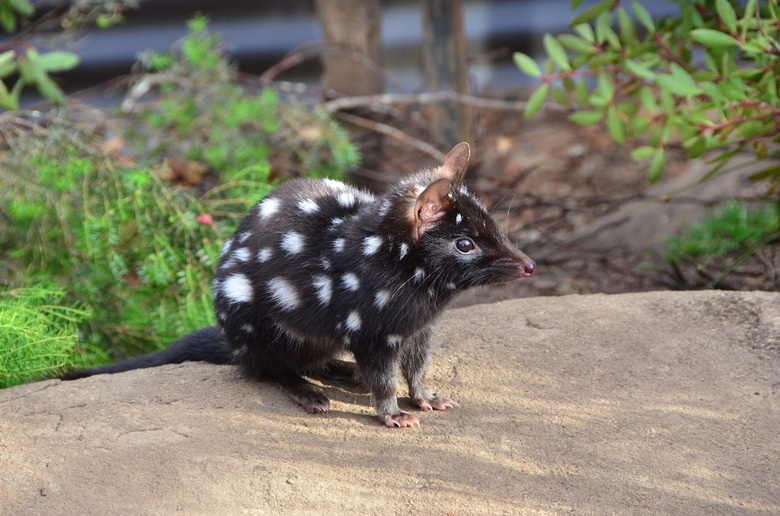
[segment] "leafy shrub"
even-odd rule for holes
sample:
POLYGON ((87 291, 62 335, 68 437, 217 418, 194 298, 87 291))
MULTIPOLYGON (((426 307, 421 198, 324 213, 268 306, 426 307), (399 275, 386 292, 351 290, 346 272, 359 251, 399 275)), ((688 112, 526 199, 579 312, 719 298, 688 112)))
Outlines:
MULTIPOLYGON (((649 159, 648 178, 651 182, 660 178, 665 162, 665 148, 680 143, 693 159, 709 151, 716 151, 712 173, 718 172, 741 149, 752 149, 758 161, 777 153, 779 106, 777 80, 780 75, 780 48, 777 43, 780 26, 780 11, 777 0, 674 0, 679 6, 679 15, 654 21, 640 2, 631 1, 632 17, 619 1, 603 0, 583 10, 571 22, 574 34, 544 35, 544 45, 548 58, 541 68, 526 54, 515 53, 515 60, 520 69, 543 82, 529 98, 525 114, 533 117, 549 96, 562 105, 575 107, 570 120, 580 124, 591 124, 604 121, 613 140, 619 144, 631 137, 644 137, 647 143, 633 151, 634 159, 649 159)), ((780 166, 772 165, 753 175, 755 179, 768 180, 772 192, 780 185, 780 166)), ((572 0, 572 8, 578 8, 582 0, 572 0)))
POLYGON ((74 351, 78 342, 78 324, 86 318, 87 312, 78 308, 62 304, 65 297, 65 291, 60 287, 47 283, 40 284, 0 292, 0 389, 37 379, 50 373, 60 371, 74 360, 74 351))
MULTIPOLYGON (((218 256, 222 238, 236 222, 227 219, 204 225, 197 222, 198 215, 206 213, 212 201, 195 199, 179 188, 173 188, 148 169, 116 167, 107 159, 84 152, 68 141, 66 136, 51 132, 45 137, 18 141, 10 159, 16 166, 3 169, 5 188, 1 194, 9 227, 2 244, 28 276, 51 278, 63 286, 71 298, 81 302, 92 312, 84 330, 89 344, 111 350, 118 355, 161 346, 183 333, 214 322, 210 299, 209 282, 218 256)), ((259 197, 271 187, 261 180, 244 184, 259 197)))
POLYGON ((251 167, 269 166, 273 148, 284 154, 289 173, 311 177, 340 176, 358 164, 359 156, 344 130, 326 113, 314 104, 302 102, 290 96, 282 101, 275 90, 266 87, 256 92, 234 81, 234 65, 226 58, 219 37, 209 32, 206 18, 198 17, 188 22, 189 32, 178 50, 144 55, 139 63, 141 70, 151 72, 138 74, 133 87, 146 88, 152 78, 159 83, 158 97, 140 107, 141 121, 146 123, 148 129, 135 136, 140 153, 182 156, 208 164, 224 178, 237 179, 251 171, 251 167))

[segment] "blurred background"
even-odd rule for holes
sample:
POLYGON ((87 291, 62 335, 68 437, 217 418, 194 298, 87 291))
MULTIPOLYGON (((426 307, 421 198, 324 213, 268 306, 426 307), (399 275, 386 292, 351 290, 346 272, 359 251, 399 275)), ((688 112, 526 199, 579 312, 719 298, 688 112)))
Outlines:
MULTIPOLYGON (((59 75, 64 90, 71 92, 93 86, 128 73, 139 53, 149 50, 165 51, 186 35, 186 21, 199 12, 210 19, 210 29, 220 34, 241 71, 259 75, 280 61, 286 54, 322 43, 323 38, 314 0, 267 1, 235 0, 148 0, 140 2, 138 9, 126 10, 122 23, 105 30, 92 26, 47 43, 44 47, 64 48, 78 54, 82 60, 77 68, 59 75)), ((505 92, 529 84, 527 77, 519 71, 512 61, 512 52, 521 51, 537 56, 544 54, 541 44, 543 33, 559 33, 565 31, 572 16, 570 0, 463 0, 463 24, 468 60, 469 88, 473 91, 505 92)), ((380 48, 379 63, 386 73, 385 87, 388 92, 412 92, 425 89, 425 74, 422 55, 423 25, 420 2, 416 0, 382 0, 380 4, 380 48)), ((318 84, 322 70, 319 53, 309 52, 306 59, 285 71, 278 79, 318 84)), ((673 13, 678 9, 671 1, 655 0, 645 6, 656 17, 673 13)), ((61 2, 34 2, 42 11, 48 3, 53 7, 61 2)), ((584 8, 597 2, 591 0, 583 3, 584 8)), ((36 98, 32 89, 28 94, 29 99, 36 98)))

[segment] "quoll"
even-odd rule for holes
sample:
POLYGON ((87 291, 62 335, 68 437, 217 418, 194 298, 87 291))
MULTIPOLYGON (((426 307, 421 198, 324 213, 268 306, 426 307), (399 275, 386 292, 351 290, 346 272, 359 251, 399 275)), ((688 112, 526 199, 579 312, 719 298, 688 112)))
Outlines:
POLYGON ((408 176, 383 195, 375 196, 334 180, 295 179, 285 183, 255 205, 223 247, 213 284, 214 306, 220 327, 204 328, 179 339, 163 351, 98 368, 68 372, 63 380, 193 360, 239 365, 248 377, 276 382, 310 413, 328 412, 330 403, 323 390, 304 377, 320 375, 361 382, 370 390, 378 417, 386 426, 407 427, 419 424, 416 417, 399 409, 396 394, 399 370, 404 376, 413 402, 422 410, 445 410, 458 405, 453 399, 431 392, 424 383, 435 320, 455 294, 473 286, 503 282, 532 275, 536 263, 510 244, 480 201, 466 189, 463 180, 470 154, 469 144, 459 143, 448 153, 443 164, 408 176), (345 351, 353 354, 355 363, 339 359, 345 351))

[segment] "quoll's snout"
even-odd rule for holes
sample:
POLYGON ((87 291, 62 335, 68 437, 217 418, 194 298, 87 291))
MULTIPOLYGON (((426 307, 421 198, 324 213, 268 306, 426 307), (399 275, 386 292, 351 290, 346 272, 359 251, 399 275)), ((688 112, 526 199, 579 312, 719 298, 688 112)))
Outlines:
POLYGON ((523 254, 524 258, 523 268, 526 276, 532 275, 536 270, 537 266, 536 262, 523 254))

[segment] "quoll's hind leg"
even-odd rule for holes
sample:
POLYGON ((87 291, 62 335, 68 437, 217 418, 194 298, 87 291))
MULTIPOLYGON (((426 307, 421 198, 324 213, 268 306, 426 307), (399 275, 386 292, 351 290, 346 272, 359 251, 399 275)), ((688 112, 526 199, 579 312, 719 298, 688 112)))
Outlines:
POLYGON ((422 332, 404 345, 401 357, 401 367, 409 388, 410 395, 415 403, 423 410, 445 410, 458 406, 457 402, 449 397, 441 396, 430 391, 425 384, 425 375, 430 358, 430 342, 432 333, 430 329, 422 332))
POLYGON ((289 363, 288 358, 284 350, 289 348, 280 347, 279 351, 276 346, 272 349, 265 345, 250 345, 240 358, 240 364, 247 375, 260 380, 271 381, 279 384, 286 393, 309 413, 324 413, 329 411, 330 405, 329 399, 321 389, 303 378, 297 367, 289 363))
POLYGON ((397 353, 389 349, 376 347, 365 352, 355 352, 355 357, 362 376, 371 392, 375 409, 380 420, 388 427, 411 427, 419 424, 417 418, 408 413, 401 411, 398 406, 396 397, 398 369, 398 360, 397 353))

